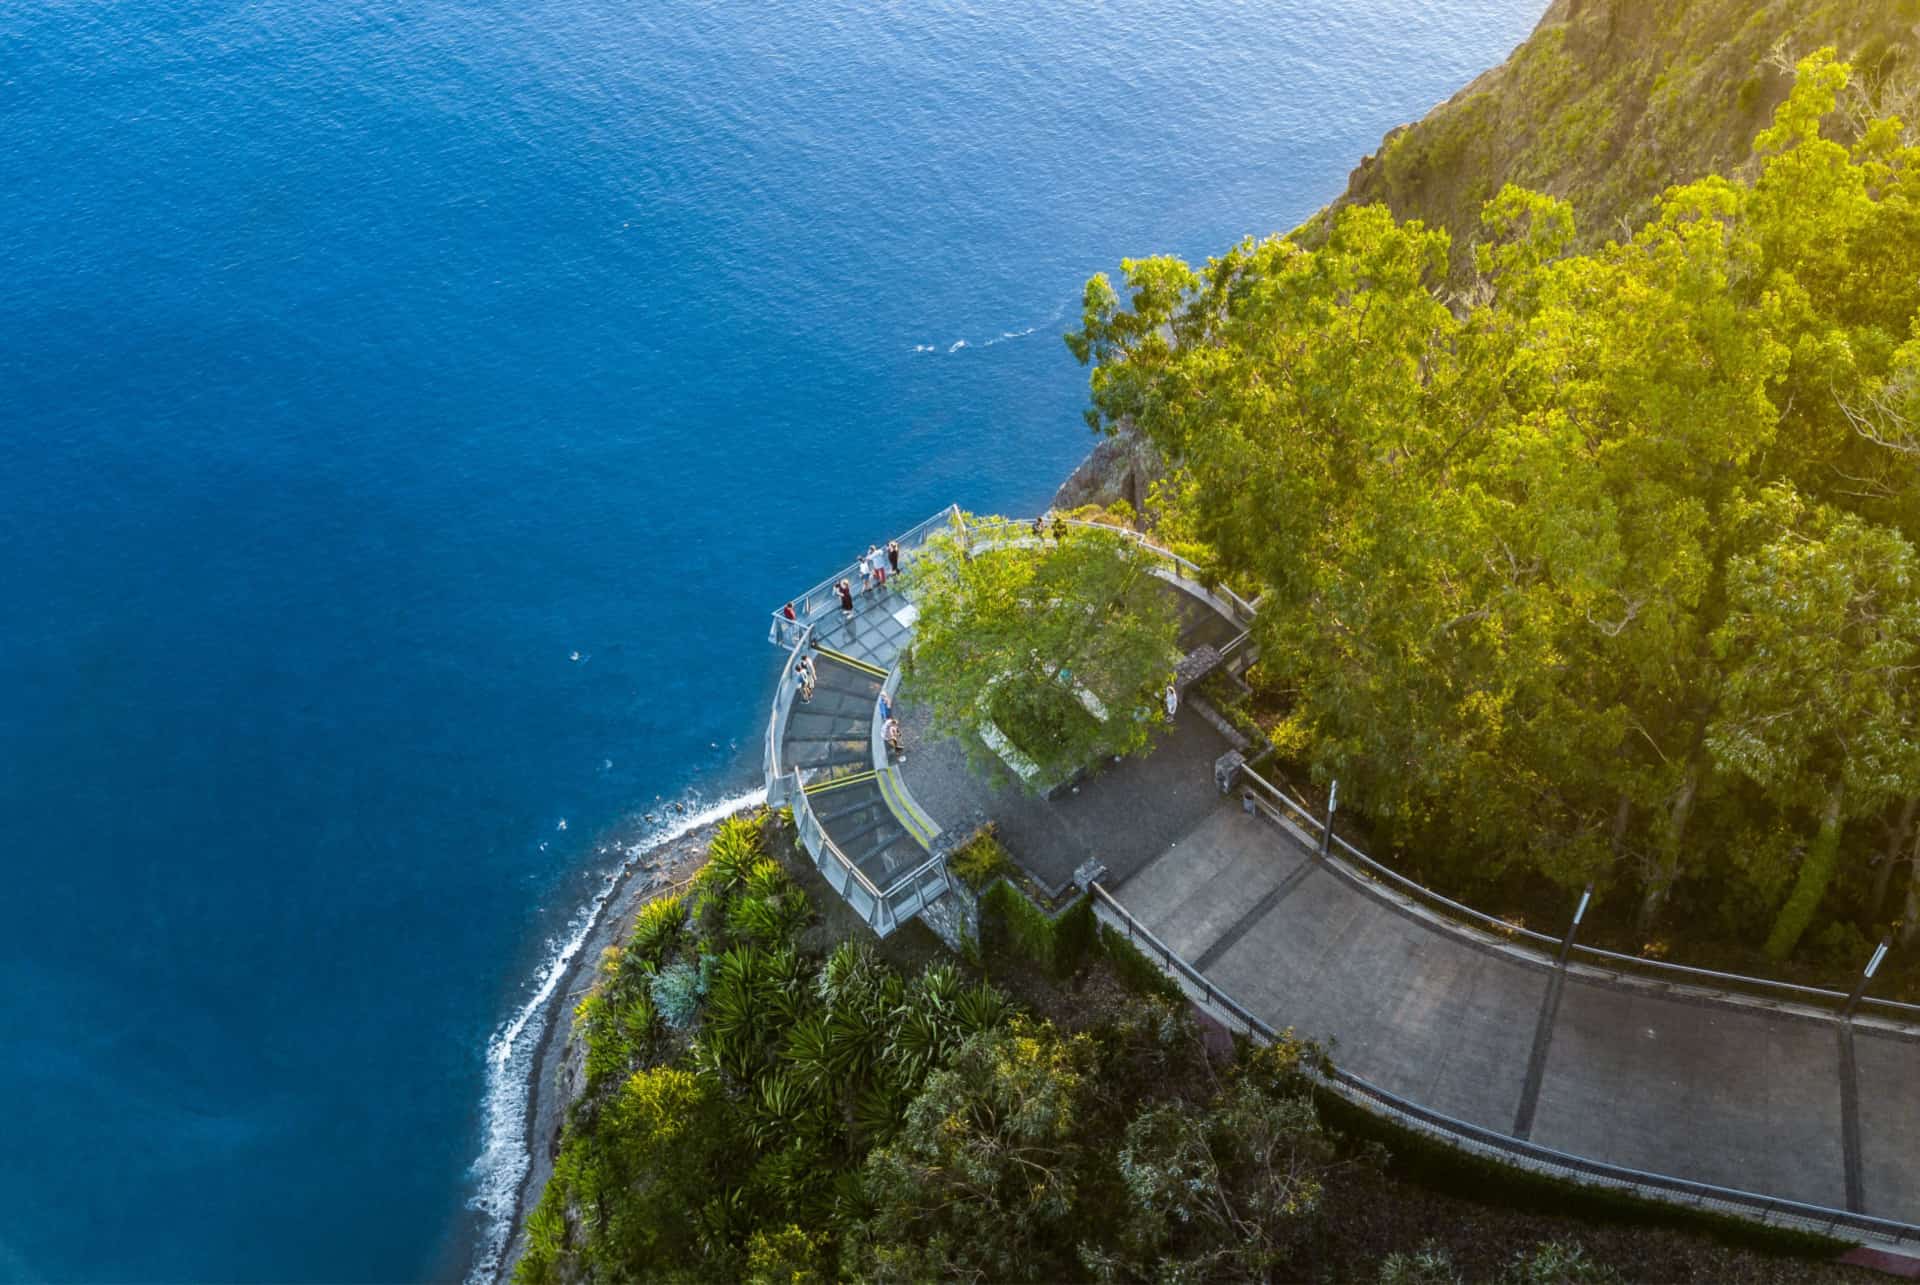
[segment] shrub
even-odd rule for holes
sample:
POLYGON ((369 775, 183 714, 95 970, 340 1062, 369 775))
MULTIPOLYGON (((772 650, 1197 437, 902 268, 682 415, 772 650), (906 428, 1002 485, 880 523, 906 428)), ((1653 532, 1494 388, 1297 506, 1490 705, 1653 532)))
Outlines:
POLYGON ((1517 1253, 1504 1278, 1511 1285, 1611 1285, 1621 1279, 1613 1269, 1587 1256, 1585 1248, 1575 1242, 1549 1241, 1539 1243, 1531 1249, 1517 1253))
POLYGON ((1177 982, 1157 965, 1123 934, 1109 926, 1101 925, 1098 939, 1120 982, 1138 994, 1156 996, 1178 1003, 1186 1002, 1185 993, 1177 982))
POLYGON ((1011 859, 990 828, 984 828, 949 856, 949 868, 968 888, 977 893, 995 879, 1012 874, 1014 868, 1011 859))
POLYGON ((643 906, 636 920, 629 942, 629 951, 649 962, 658 963, 678 940, 686 918, 685 896, 677 895, 655 899, 643 906))
POLYGON ((736 815, 727 818, 719 824, 709 845, 707 864, 700 873, 702 886, 719 893, 731 893, 744 887, 749 876, 763 856, 762 846, 764 814, 749 818, 736 815))
POLYGON ((1377 1279, 1378 1285, 1459 1285, 1463 1278, 1455 1268, 1447 1250, 1435 1244, 1427 1244, 1412 1253, 1397 1252, 1389 1255, 1382 1261, 1377 1279))
POLYGON ((1094 939, 1095 924, 1089 896, 1083 895, 1057 916, 1051 916, 1003 877, 988 888, 980 900, 981 933, 989 956, 997 950, 1010 950, 1049 970, 1056 977, 1069 976, 1079 968, 1094 939))
POLYGON ((693 1025, 698 1008, 707 992, 711 976, 711 957, 703 956, 697 964, 690 961, 679 961, 665 967, 651 980, 650 993, 653 1007, 667 1025, 677 1030, 689 1029, 693 1025))

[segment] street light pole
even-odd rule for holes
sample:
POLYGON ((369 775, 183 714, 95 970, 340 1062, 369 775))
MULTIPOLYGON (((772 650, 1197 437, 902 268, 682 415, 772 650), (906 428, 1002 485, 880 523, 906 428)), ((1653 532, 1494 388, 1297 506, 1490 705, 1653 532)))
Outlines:
POLYGON ((1338 783, 1336 779, 1331 782, 1328 807, 1320 848, 1320 857, 1324 860, 1329 854, 1333 828, 1334 817, 1337 806, 1337 795, 1338 783))
POLYGON ((1843 1020, 1851 1021, 1868 985, 1890 949, 1890 938, 1883 938, 1876 948, 1850 995, 1843 1014, 1843 1020))
POLYGON ((1592 884, 1590 883, 1583 891, 1571 923, 1564 937, 1555 967, 1564 968, 1568 960, 1578 928, 1590 903, 1592 884))

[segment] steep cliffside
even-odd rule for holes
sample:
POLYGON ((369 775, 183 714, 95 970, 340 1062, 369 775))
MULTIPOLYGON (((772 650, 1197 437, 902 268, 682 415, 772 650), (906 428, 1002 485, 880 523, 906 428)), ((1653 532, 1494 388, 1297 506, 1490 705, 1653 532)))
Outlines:
POLYGON ((1583 245, 1599 244, 1643 220, 1660 191, 1711 173, 1733 173, 1750 158, 1750 141, 1788 91, 1794 58, 1832 44, 1859 74, 1857 107, 1897 111, 1911 124, 1920 122, 1920 0, 1554 0, 1534 33, 1506 62, 1481 76, 1418 122, 1395 131, 1352 173, 1346 193, 1299 233, 1312 240, 1332 210, 1343 204, 1386 203, 1399 219, 1417 218, 1453 232, 1456 277, 1467 268, 1481 204, 1508 182, 1568 198, 1575 208, 1583 245))

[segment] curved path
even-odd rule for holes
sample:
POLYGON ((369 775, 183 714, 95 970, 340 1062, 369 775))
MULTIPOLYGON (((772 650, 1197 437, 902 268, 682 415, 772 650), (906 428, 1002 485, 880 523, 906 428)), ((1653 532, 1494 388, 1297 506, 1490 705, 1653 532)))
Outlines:
POLYGON ((1493 1131, 1606 1163, 1908 1223, 1920 1222, 1920 1033, 1884 1022, 1853 1024, 1692 988, 1660 986, 1580 966, 1561 973, 1549 958, 1485 938, 1399 902, 1338 860, 1318 860, 1303 835, 1268 818, 1225 806, 1109 891, 1119 903, 1215 985, 1268 1023, 1331 1042, 1339 1066, 1397 1095, 1493 1131))

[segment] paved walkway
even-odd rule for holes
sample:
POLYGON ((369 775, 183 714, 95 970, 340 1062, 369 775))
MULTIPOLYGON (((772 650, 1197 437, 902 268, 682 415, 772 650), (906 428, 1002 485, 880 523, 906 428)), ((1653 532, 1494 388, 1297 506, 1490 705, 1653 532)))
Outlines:
POLYGON ((1409 911, 1336 865, 1322 865, 1275 823, 1222 803, 1148 864, 1109 889, 1128 911, 1225 991, 1272 1025, 1331 1042, 1337 1064, 1385 1089, 1478 1125, 1609 1163, 1920 1224, 1920 1038, 1863 1023, 1848 1031, 1836 1022, 1576 970, 1561 976, 1544 960, 1484 943, 1409 911))

